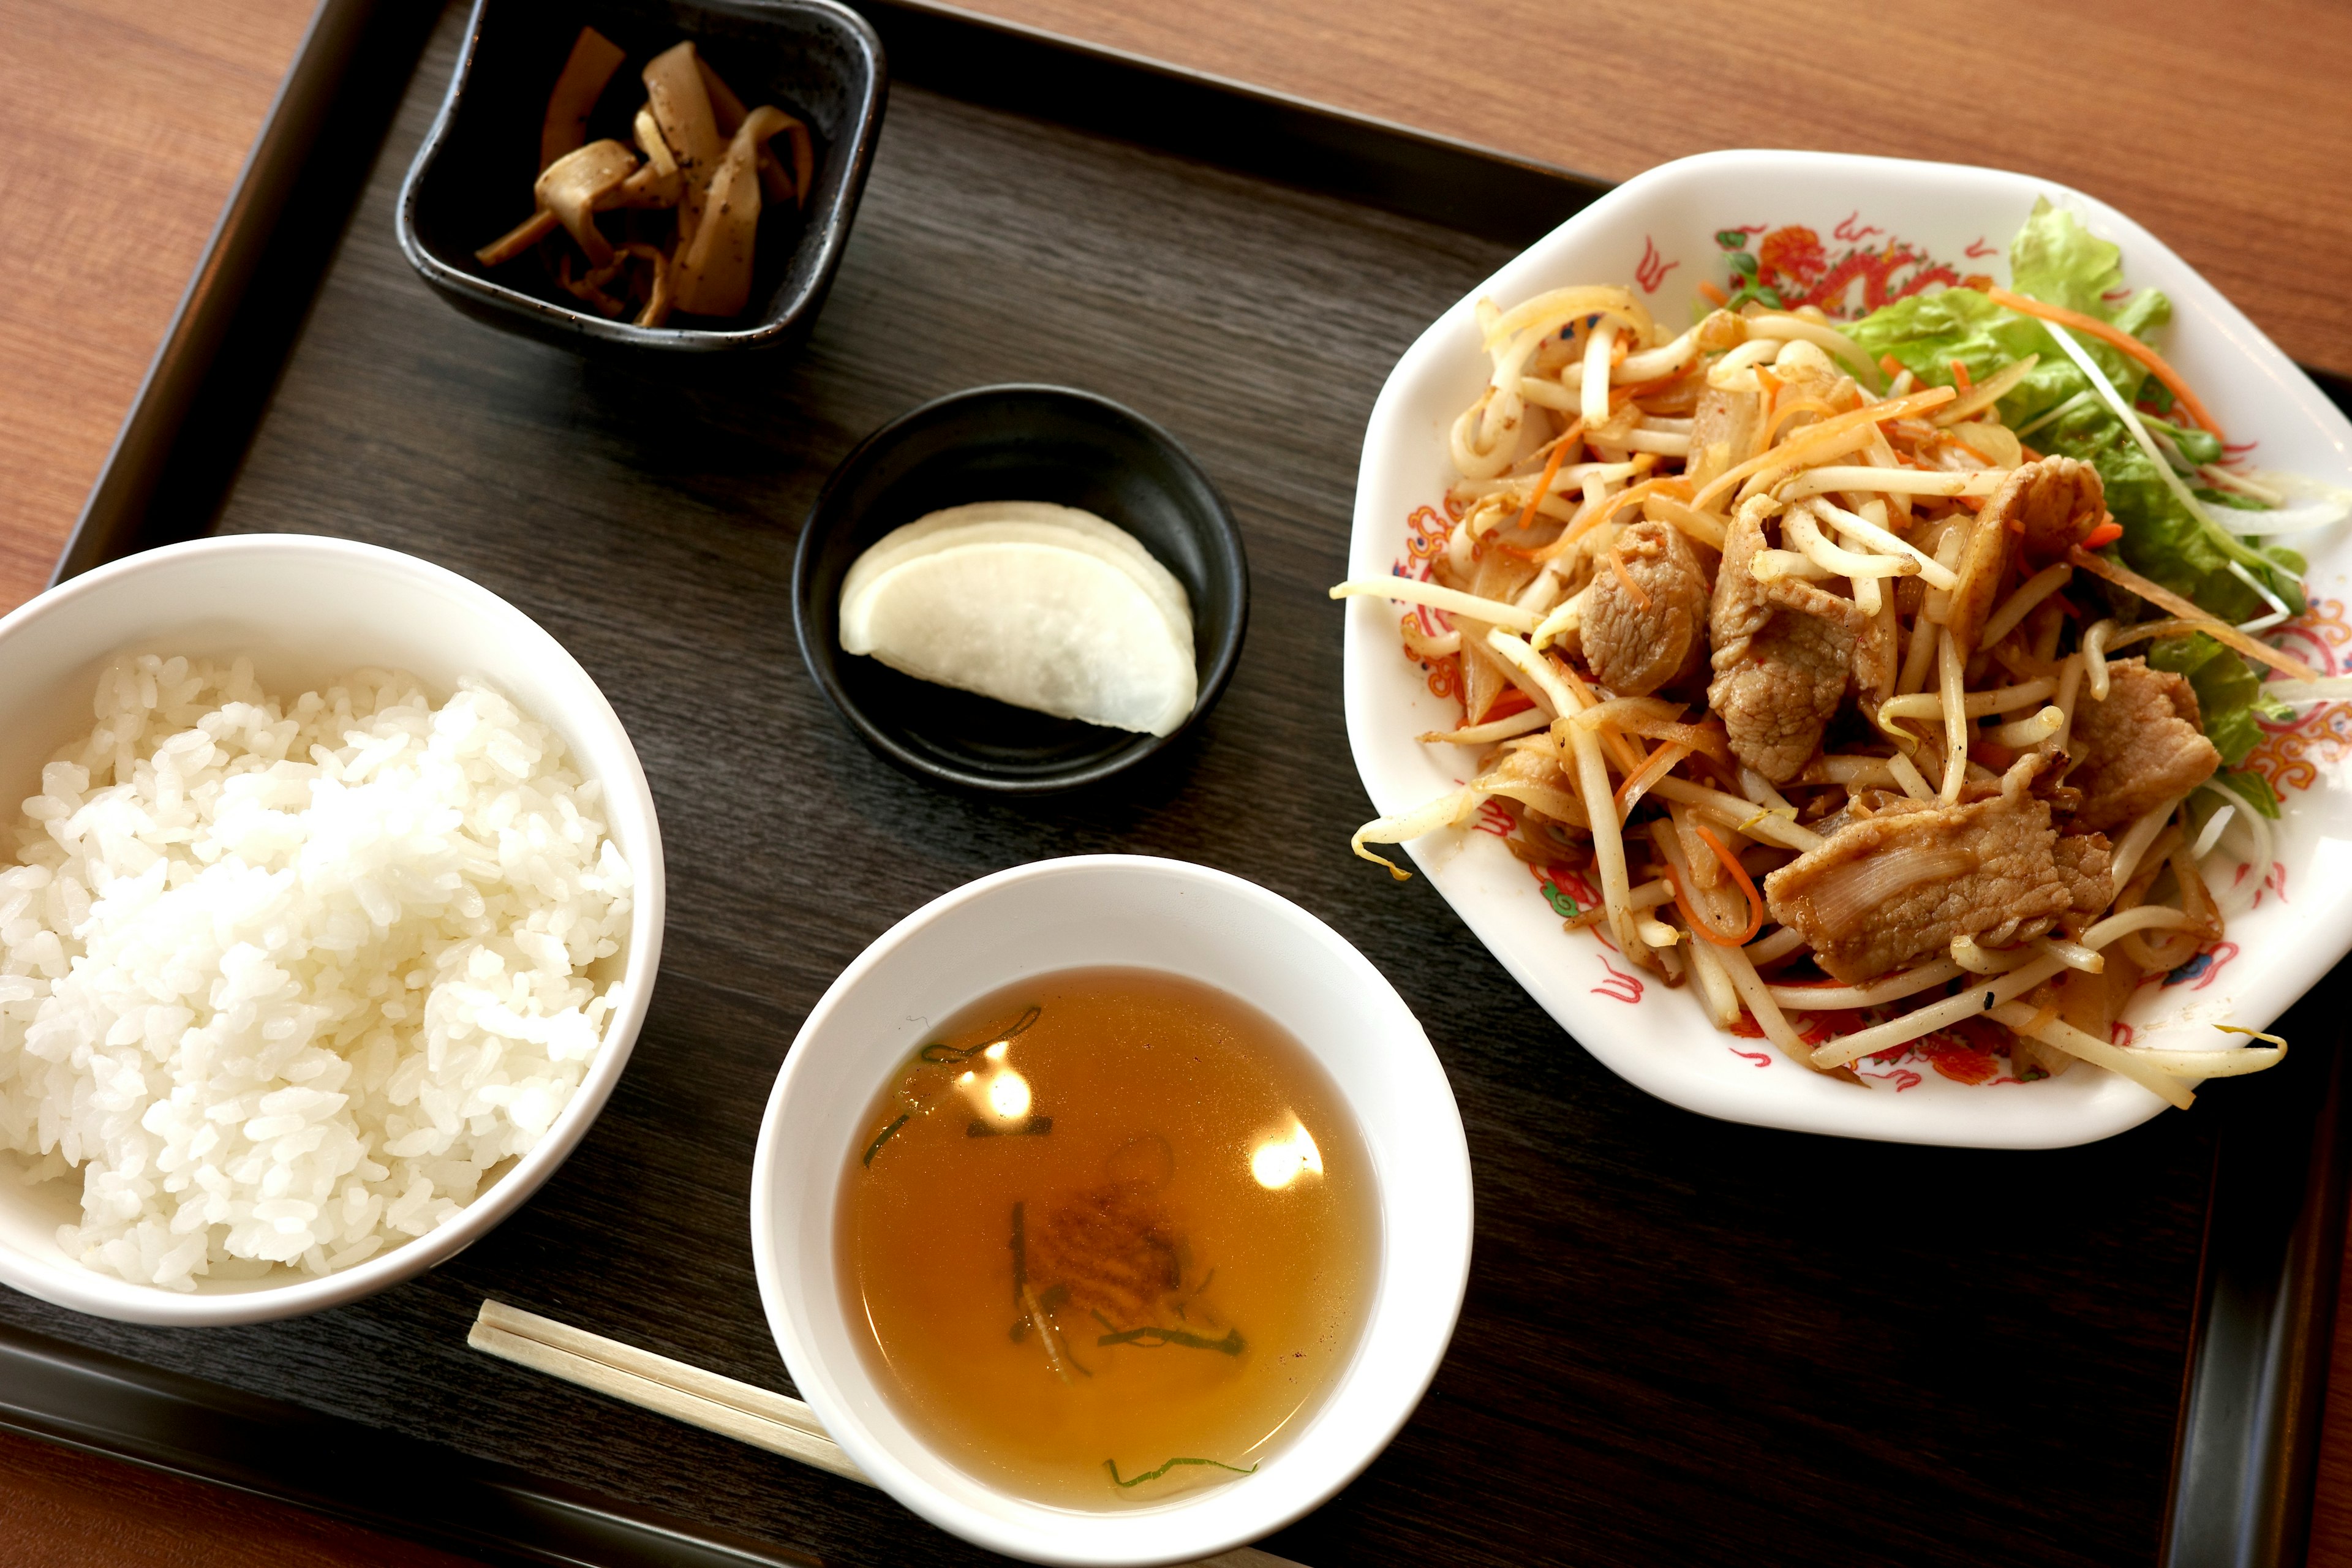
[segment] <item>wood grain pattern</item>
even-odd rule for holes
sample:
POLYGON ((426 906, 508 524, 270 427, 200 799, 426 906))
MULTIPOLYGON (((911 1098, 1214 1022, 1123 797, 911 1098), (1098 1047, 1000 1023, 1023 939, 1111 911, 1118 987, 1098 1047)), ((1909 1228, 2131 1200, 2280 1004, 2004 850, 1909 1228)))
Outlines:
POLYGON ((1761 9, 1737 0, 1566 9, 1548 0, 1192 0, 1187 4, 1116 5, 1104 0, 961 0, 968 8, 1620 181, 1668 158, 1723 147, 1791 147, 1926 158, 2011 168, 2074 185, 2129 213, 2184 256, 2300 361, 2352 372, 2352 313, 2343 310, 2339 258, 2352 253, 2352 15, 2322 0, 2250 0, 2219 16, 2179 0, 2058 5, 1997 0, 1958 16, 1804 0, 1761 9))
POLYGON ((0 1561, 18 1568, 470 1568, 471 1560, 389 1537, 273 1500, 258 1498, 6 1432, 0 1432, 0 1561))
MULTIPOLYGON (((325 529, 397 543, 478 576, 541 617, 616 692, 677 837, 672 965, 638 1064, 586 1150, 525 1215, 436 1278, 325 1319, 191 1340, 88 1323, 12 1300, 8 1318, 495 1455, 857 1563, 971 1560, 890 1508, 641 1415, 481 1366, 460 1348, 473 1298, 499 1292, 736 1375, 785 1386, 758 1321, 740 1233, 750 1131, 782 1043, 830 975, 898 913, 968 877, 1049 852, 1134 847, 1223 865, 1308 902, 1401 981, 1455 1077, 1481 1176, 1478 1271, 1457 1348, 1421 1417, 1363 1483, 1275 1545, 1307 1562, 1738 1561, 1762 1540, 1841 1561, 2108 1563, 2152 1551, 2194 1249, 2205 1138, 2184 1118, 2035 1166, 2043 1193, 2087 1183, 2156 1195, 2127 1218, 2057 1214, 2015 1195, 1997 1157, 1871 1149, 1706 1124, 1641 1099, 1575 1051, 1515 992, 1426 889, 1366 888, 1325 840, 1362 807, 1331 705, 1338 656, 1314 591, 1339 564, 1361 409, 1411 331, 1495 259, 1475 243, 1339 208, 1210 174, 901 93, 853 256, 810 356, 760 408, 726 388, 666 387, 512 342, 440 313, 389 249, 379 185, 236 501, 231 525, 325 529), (929 392, 1006 374, 1074 380, 1129 399, 1192 442, 1244 515, 1262 596, 1241 680, 1192 755, 1118 797, 1032 811, 943 800, 887 772, 835 727, 797 669, 781 591, 792 530, 824 469, 863 429, 929 392), (746 842, 700 790, 704 719, 736 723, 747 698, 757 718, 719 738, 718 762, 753 777, 793 773, 746 842), (1140 235, 1178 287, 1141 324, 1169 353, 1147 365, 1115 351, 1136 333, 1140 235), (1087 212, 1060 248, 965 226, 1087 212), (1054 331, 1032 335, 997 302, 1037 294, 1055 306, 1054 331), (1801 1199, 1856 1184, 1871 1201, 1806 1219, 1801 1199), (561 494, 525 479, 584 449, 589 462, 561 494), (2038 1500, 2001 1479, 2059 1473, 2065 1496, 2038 1500), (618 1244, 685 1215, 683 1230, 650 1250, 618 1244), (826 908, 817 930, 743 912, 826 908), (1500 1520, 1462 1518, 1463 1494, 1497 1500, 1500 1520), (843 826, 820 860, 803 822, 843 826), (910 304, 940 330, 904 340, 910 304), (583 553, 550 570, 548 537, 583 553), (593 1430, 595 1455, 549 1436, 593 1430), (1010 165, 1030 187, 984 191, 1010 165)), ((2232 16, 2249 66, 2216 62, 2186 14, 1976 15, 1972 36, 2056 39, 1996 81, 1953 46, 1944 69, 1874 79, 1800 45, 1811 13, 1687 9, 1673 26, 1706 91, 1627 48, 1639 17, 1579 16, 1615 68, 1565 90, 1523 47, 1559 19, 1526 0, 1468 9, 1429 0, 1115 6, 1103 0, 986 0, 1006 15, 1614 177, 1703 145, 1773 142, 2002 162, 2080 184, 2150 223, 2302 358, 2352 368, 2352 329, 2321 303, 2352 207, 2326 125, 2352 46, 2341 12, 2268 5, 2232 16)), ((69 180, 28 159, 0 169, 0 254, 36 286, 0 333, 21 374, 0 386, 0 605, 37 588, 174 302, 303 18, 289 0, 186 0, 169 8, 0 0, 0 125, 49 136, 59 104, 113 107, 68 127, 87 158, 69 180)), ((2352 1564, 2352 1416, 2336 1401, 2312 1561, 2352 1564)), ((1840 12, 1843 56, 1885 58, 1920 37, 1840 12)), ((186 1540, 233 1537, 195 1510, 186 1540)), ((448 1562, 392 1542, 383 1561, 448 1562)))
POLYGON ((192 272, 309 16, 310 0, 0 0, 0 142, 15 151, 0 163, 0 273, 10 279, 11 307, 0 315, 0 608, 37 593, 100 467, 192 272))

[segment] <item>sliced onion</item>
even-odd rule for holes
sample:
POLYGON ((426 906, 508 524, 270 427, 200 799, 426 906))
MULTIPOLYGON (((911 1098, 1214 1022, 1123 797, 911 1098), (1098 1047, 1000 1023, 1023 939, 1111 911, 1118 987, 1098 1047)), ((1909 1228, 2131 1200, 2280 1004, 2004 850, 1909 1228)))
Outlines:
POLYGON ((2336 676, 2310 680, 2284 679, 2266 682, 2262 689, 2263 696, 2288 703, 2315 702, 2352 699, 2352 677, 2336 676))
POLYGON ((2242 829, 2247 839, 2246 853, 2239 858, 2247 870, 2229 890, 2226 900, 2216 899, 2221 918, 2225 921, 2250 908, 2268 877, 2275 854, 2273 832, 2267 819, 2252 809, 2251 804, 2232 788, 2215 778, 2201 786, 2221 797, 2226 805, 2237 808, 2218 841, 2225 844, 2231 829, 2242 829))
POLYGON ((1884 904, 1919 884, 1971 871, 1978 863, 1975 855, 1955 848, 1922 846, 1882 850, 1819 876, 1810 896, 1814 919, 1833 936, 1856 929, 1875 916, 1884 904))
POLYGON ((1963 975, 1962 966, 1948 957, 1857 985, 1773 986, 1771 994, 1782 1006, 1800 1010, 1855 1009, 1876 1005, 1915 994, 1963 975))
POLYGON ((2245 477, 2287 498, 2286 504, 2267 512, 2232 512, 2230 526, 2237 532, 2263 538, 2304 533, 2336 525, 2352 518, 2352 489, 2292 472, 2259 470, 2245 477))
POLYGON ((2223 830, 2238 813, 2239 808, 2233 804, 2224 803, 2216 809, 2199 834, 2189 851, 2191 858, 2200 859, 2213 848, 2223 830))

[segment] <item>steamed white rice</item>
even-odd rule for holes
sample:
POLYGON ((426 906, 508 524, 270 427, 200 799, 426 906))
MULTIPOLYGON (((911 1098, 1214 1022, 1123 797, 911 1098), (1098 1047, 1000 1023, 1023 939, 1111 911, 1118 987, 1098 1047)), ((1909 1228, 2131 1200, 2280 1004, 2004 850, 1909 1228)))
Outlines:
POLYGON ((0 877, 0 1142, 36 1181, 80 1172, 82 1219, 58 1233, 67 1254, 126 1279, 185 1290, 201 1276, 255 1278, 287 1265, 319 1275, 347 1267, 446 1223, 549 1131, 599 1052, 614 997, 606 975, 630 923, 632 870, 604 829, 602 789, 570 766, 560 736, 471 680, 437 708, 412 676, 368 668, 284 703, 260 689, 250 667, 146 656, 117 661, 98 682, 93 732, 57 754, 16 823, 0 877))

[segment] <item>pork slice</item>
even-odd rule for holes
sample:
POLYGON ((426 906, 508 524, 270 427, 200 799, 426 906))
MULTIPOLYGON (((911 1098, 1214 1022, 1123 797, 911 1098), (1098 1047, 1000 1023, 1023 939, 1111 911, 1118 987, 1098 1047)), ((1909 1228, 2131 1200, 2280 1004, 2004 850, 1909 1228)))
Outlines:
POLYGON ((1971 520, 1958 513, 1967 539, 1957 570, 1958 584, 1951 591, 1945 623, 1963 660, 1975 653, 1979 637, 2001 598, 2000 587, 2013 535, 1989 507, 1971 520))
POLYGON ((1994 946, 2039 936, 2073 906, 2088 862, 2069 861, 2077 879, 2060 870, 2051 808, 2030 789, 2046 759, 2028 753, 2004 775, 1999 795, 1954 807, 1906 802, 1852 822, 1817 847, 1767 877, 1764 892, 1773 919, 1800 931, 1822 968, 1843 982, 1854 984, 1945 951, 1963 934, 1994 946))
POLYGON ((2115 890, 2110 870, 2113 846, 2103 833, 2061 835, 2053 849, 2053 862, 2069 892, 2069 905, 2060 922, 2073 934, 2077 935, 2114 901, 2115 890))
POLYGON ((1606 564, 1595 575, 1580 616, 1580 651, 1597 680, 1619 695, 1641 696, 1699 673, 1707 648, 1700 624, 1708 604, 1708 584, 1696 552, 1679 530, 1664 521, 1643 521, 1620 530, 1614 545, 1640 595, 1630 590, 1606 564))
POLYGON ((2084 796, 2074 819, 2076 829, 2101 832, 2120 828, 2146 812, 2181 796, 2210 778, 2221 763, 2220 754, 2201 731, 2196 695, 2185 677, 2147 668, 2144 657, 2108 661, 2109 694, 2104 700, 2093 700, 2086 689, 2078 700, 2069 748, 2082 759, 2066 780, 2084 796))
POLYGON ((2063 557, 2069 547, 2081 542, 2097 524, 2105 510, 2102 483, 2095 468, 2089 463, 2065 457, 2053 457, 2021 465, 2012 471, 1987 501, 1981 516, 2020 537, 2030 560, 2044 563, 2063 557))
POLYGON ((1844 697, 1858 640, 1868 621, 1853 603, 1795 576, 1759 584, 1750 572, 1754 555, 1767 546, 1762 521, 1776 503, 1760 495, 1741 507, 1729 531, 1710 606, 1713 679, 1708 689, 1708 704, 1725 724, 1731 749, 1739 761, 1777 784, 1795 777, 1818 747, 1822 733, 1844 697))
POLYGON ((1898 620, 1892 613, 1868 617, 1854 645, 1853 675, 1854 686, 1861 700, 1874 706, 1893 696, 1900 668, 1900 636, 1898 620))

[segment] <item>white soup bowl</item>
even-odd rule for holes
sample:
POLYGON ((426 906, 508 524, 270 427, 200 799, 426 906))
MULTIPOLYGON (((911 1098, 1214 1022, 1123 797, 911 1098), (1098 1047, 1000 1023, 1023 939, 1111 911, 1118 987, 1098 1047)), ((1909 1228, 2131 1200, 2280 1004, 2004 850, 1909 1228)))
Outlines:
POLYGON ((1098 855, 1034 863, 970 883, 914 912, 878 939, 835 981, 805 1022, 776 1081, 757 1149, 751 1205, 752 1242, 762 1300, 793 1379, 834 1438, 883 1490, 943 1529, 993 1551, 1049 1564, 1136 1565, 1194 1561, 1259 1538, 1311 1510, 1347 1484, 1386 1446, 1417 1405, 1442 1359, 1461 1306, 1472 1241, 1472 1189, 1462 1125, 1444 1072, 1404 1001, 1357 950, 1299 906, 1239 878, 1180 861, 1098 855), (1381 1236, 1372 1293, 1351 1359, 1320 1404, 1249 1476, 1150 1507, 1086 1511, 1022 1500, 959 1468, 919 1436, 877 1378, 841 1283, 836 1225, 842 1190, 873 1101, 937 1023, 988 993, 1028 976, 1091 965, 1160 970, 1207 984, 1255 1006, 1292 1034, 1328 1072, 1357 1121, 1372 1163, 1381 1236))

